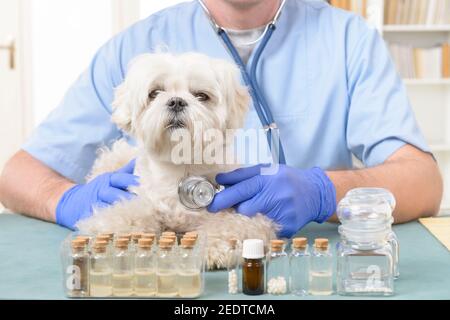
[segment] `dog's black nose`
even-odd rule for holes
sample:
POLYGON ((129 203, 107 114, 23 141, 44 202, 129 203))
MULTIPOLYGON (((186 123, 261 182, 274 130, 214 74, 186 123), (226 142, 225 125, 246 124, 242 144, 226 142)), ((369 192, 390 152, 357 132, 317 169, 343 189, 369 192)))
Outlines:
POLYGON ((168 106, 170 111, 177 112, 181 112, 188 105, 186 101, 183 99, 179 97, 175 97, 168 100, 167 105, 168 106))

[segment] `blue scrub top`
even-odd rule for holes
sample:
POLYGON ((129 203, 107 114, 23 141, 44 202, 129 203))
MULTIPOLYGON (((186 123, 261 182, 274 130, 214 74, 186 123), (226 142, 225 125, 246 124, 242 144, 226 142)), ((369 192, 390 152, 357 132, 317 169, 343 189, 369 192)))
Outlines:
MULTIPOLYGON (((426 142, 418 127, 404 87, 381 36, 359 16, 330 6, 322 1, 288 0, 278 22, 277 27, 259 62, 257 74, 259 84, 266 97, 278 126, 288 165, 300 168, 318 166, 327 169, 352 169, 352 153, 367 166, 374 166, 382 163, 397 150, 407 143, 429 152, 426 142)), ((34 132, 22 148, 59 173, 79 183, 83 182, 95 159, 97 148, 110 144, 124 134, 110 121, 113 91, 125 78, 128 63, 137 55, 163 49, 176 53, 194 51, 233 61, 197 1, 191 1, 163 10, 139 22, 113 38, 98 51, 89 67, 72 86, 61 103, 34 132)), ((252 107, 246 119, 246 128, 261 128, 261 123, 252 107)))

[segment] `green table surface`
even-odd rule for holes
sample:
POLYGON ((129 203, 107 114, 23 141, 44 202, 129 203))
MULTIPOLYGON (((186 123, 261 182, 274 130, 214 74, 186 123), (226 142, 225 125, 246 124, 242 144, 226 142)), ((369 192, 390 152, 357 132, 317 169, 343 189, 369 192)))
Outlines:
MULTIPOLYGON (((59 254, 59 246, 63 239, 68 235, 69 231, 56 225, 18 215, 6 214, 0 214, 0 299, 65 299, 62 287, 62 273, 59 254)), ((400 268, 401 276, 395 283, 396 294, 391 297, 377 299, 450 299, 450 252, 423 227, 417 222, 394 226, 400 242, 400 268)), ((205 290, 202 299, 214 299, 218 300, 237 299, 355 299, 336 295, 324 297, 298 297, 290 294, 282 296, 274 296, 264 295, 256 297, 250 297, 243 295, 227 295, 226 290, 226 273, 222 271, 207 272, 205 290)), ((309 238, 322 237, 329 238, 334 247, 339 238, 336 224, 311 224, 299 233, 309 238)))

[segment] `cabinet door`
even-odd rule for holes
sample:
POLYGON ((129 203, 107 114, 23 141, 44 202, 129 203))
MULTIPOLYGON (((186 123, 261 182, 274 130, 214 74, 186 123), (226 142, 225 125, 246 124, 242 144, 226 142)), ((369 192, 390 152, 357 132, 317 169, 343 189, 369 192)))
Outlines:
POLYGON ((19 81, 19 70, 20 66, 17 60, 17 44, 19 24, 19 1, 13 0, 0 0, 0 138, 0 171, 8 158, 20 147, 24 137, 24 123, 22 107, 20 102, 19 81))

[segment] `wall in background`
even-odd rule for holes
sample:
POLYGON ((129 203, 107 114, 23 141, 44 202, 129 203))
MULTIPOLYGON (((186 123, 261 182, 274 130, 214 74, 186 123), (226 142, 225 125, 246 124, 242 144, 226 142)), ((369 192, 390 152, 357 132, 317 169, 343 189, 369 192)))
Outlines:
POLYGON ((34 114, 34 125, 40 123, 52 109, 58 105, 67 89, 88 65, 97 49, 112 36, 112 8, 110 0, 40 0, 31 2, 32 80, 32 102, 34 114))

